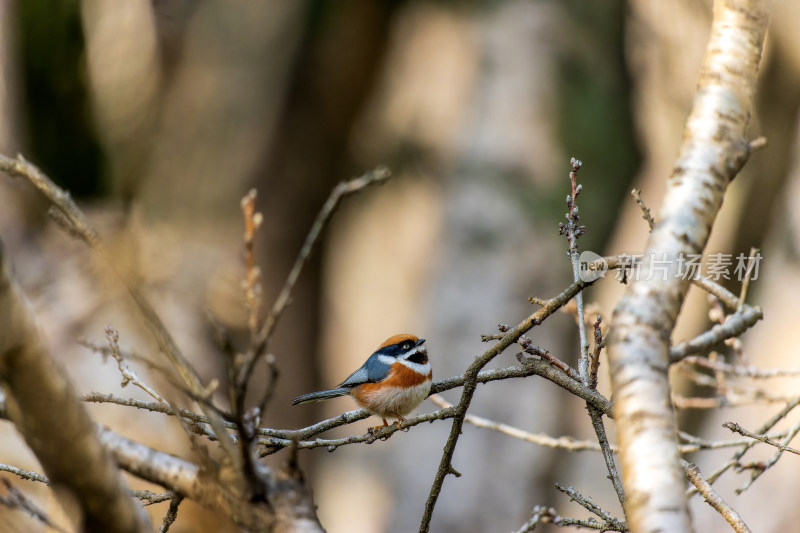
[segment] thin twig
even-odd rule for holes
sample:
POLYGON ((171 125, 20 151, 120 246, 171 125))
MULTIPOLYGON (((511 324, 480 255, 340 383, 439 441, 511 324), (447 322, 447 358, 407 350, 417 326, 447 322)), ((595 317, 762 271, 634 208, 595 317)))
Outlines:
POLYGON ((786 447, 800 431, 800 422, 798 422, 789 429, 785 438, 778 448, 781 448, 766 461, 759 461, 756 469, 752 470, 750 479, 740 487, 736 489, 736 493, 740 494, 746 490, 765 472, 777 463, 786 447))
POLYGON ((598 376, 600 361, 600 355, 601 351, 604 346, 604 342, 601 325, 602 319, 603 318, 598 314, 596 320, 593 326, 594 332, 594 347, 593 351, 590 355, 589 382, 589 387, 596 390, 598 383, 598 376))
MULTIPOLYGON (((560 224, 560 232, 566 235, 569 244, 568 252, 573 272, 573 281, 579 280, 581 271, 577 239, 585 233, 585 227, 579 225, 577 198, 581 190, 581 185, 577 183, 577 174, 582 165, 581 161, 572 158, 570 162, 572 170, 569 175, 571 187, 571 193, 567 198, 568 213, 566 226, 560 224)), ((575 297, 580 346, 580 352, 578 366, 578 372, 583 385, 590 388, 595 388, 597 384, 596 375, 599 362, 599 352, 602 345, 602 338, 597 344, 598 348, 594 362, 590 362, 589 345, 584 309, 583 295, 579 293, 575 297)), ((625 493, 619 473, 610 447, 602 418, 602 413, 590 404, 586 404, 592 424, 602 450, 609 476, 620 503, 624 509, 625 493)))
MULTIPOLYGON (((615 464, 613 454, 615 451, 609 442, 602 419, 602 413, 595 407, 587 403, 587 406, 592 424, 599 442, 611 481, 620 502, 624 509, 625 493, 621 478, 615 464)), ((590 387, 596 390, 598 379, 599 359, 600 353, 605 344, 601 327, 601 318, 598 314, 594 327, 594 333, 595 347, 590 359, 590 387)))
POLYGON ((743 278, 739 298, 739 306, 736 311, 742 311, 745 303, 748 292, 752 274, 753 274, 754 270, 756 256, 759 252, 759 248, 751 247, 745 274, 743 278))
POLYGON ((643 219, 647 221, 650 231, 655 227, 655 221, 653 217, 649 208, 645 204, 641 196, 641 190, 637 189, 632 189, 631 194, 642 211, 643 219))
POLYGON ((523 335, 518 339, 518 343, 523 347, 523 349, 527 354, 540 357, 559 369, 572 379, 580 381, 580 377, 576 371, 565 362, 558 358, 551 355, 549 351, 535 346, 529 338, 523 335))
POLYGON ((676 408, 699 409, 713 409, 721 407, 735 407, 752 405, 757 404, 785 403, 793 398, 785 395, 772 395, 762 390, 757 390, 746 394, 728 390, 725 395, 714 397, 686 397, 672 393, 671 400, 676 408))
MULTIPOLYGON (((581 191, 582 187, 577 181, 577 174, 582 165, 581 161, 572 157, 570 161, 571 171, 569 175, 571 191, 566 200, 568 211, 566 215, 567 225, 560 224, 560 232, 566 236, 568 241, 568 255, 570 259, 573 271, 573 281, 580 279, 580 272, 579 253, 577 239, 585 233, 585 227, 579 225, 579 209, 577 203, 577 198, 581 191)), ((578 365, 578 372, 584 385, 589 385, 589 357, 588 352, 589 348, 588 339, 584 317, 584 304, 582 294, 578 293, 575 298, 580 342, 580 353, 578 365)))
MULTIPOLYGON (((227 358, 228 368, 229 391, 234 419, 239 429, 239 449, 244 478, 247 484, 248 497, 255 501, 266 500, 267 484, 265 478, 260 473, 256 464, 255 441, 255 429, 260 421, 261 409, 248 410, 246 404, 248 385, 253 367, 258 356, 251 351, 245 354, 239 354, 232 349, 227 358)), ((263 219, 261 213, 255 211, 256 190, 252 189, 241 201, 245 229, 244 238, 245 278, 242 283, 244 290, 245 306, 248 312, 248 325, 250 332, 250 343, 253 347, 258 342, 259 316, 262 300, 261 272, 255 261, 255 253, 254 249, 255 235, 263 219)), ((273 380, 266 384, 269 393, 275 384, 273 380)), ((274 357, 267 364, 274 367, 274 357)))
MULTIPOLYGON (((144 505, 149 505, 166 501, 174 497, 174 493, 170 491, 162 493, 155 493, 145 490, 130 490, 131 496, 142 501, 144 505)), ((36 472, 22 469, 9 465, 0 463, 0 471, 4 471, 18 476, 23 479, 43 483, 49 485, 50 481, 48 477, 43 474, 36 472)))
POLYGON ((19 468, 11 465, 0 463, 0 470, 14 474, 24 479, 44 483, 49 485, 50 481, 46 475, 32 471, 19 468))
POLYGON ((131 490, 131 496, 140 500, 143 506, 147 506, 171 500, 177 495, 172 491, 167 491, 159 493, 154 493, 147 490, 131 490))
POLYGON ((61 533, 67 533, 66 530, 57 525, 52 519, 20 490, 12 485, 10 481, 2 478, 2 482, 8 492, 7 496, 0 494, 0 504, 12 509, 18 509, 25 512, 49 528, 61 533))
POLYGON ((531 518, 519 529, 514 533, 528 533, 534 531, 539 523, 552 523, 560 525, 561 517, 556 513, 555 509, 540 505, 538 505, 533 508, 531 518))
POLYGON ((609 478, 614 488, 620 503, 624 510, 625 498, 625 491, 617 468, 614 459, 614 453, 608 439, 604 424, 602 418, 602 412, 590 404, 586 404, 588 409, 593 428, 600 444, 605 464, 609 473, 609 478))
POLYGON ((737 297, 731 292, 719 284, 704 276, 699 276, 691 280, 694 285, 715 296, 730 309, 734 310, 738 309, 740 303, 737 297))
MULTIPOLYGON (((679 445, 679 450, 681 454, 693 453, 698 451, 709 450, 714 450, 733 447, 738 447, 752 443, 751 439, 740 439, 715 441, 703 439, 685 432, 679 431, 678 433, 681 440, 687 443, 679 445)), ((777 438, 781 438, 785 436, 785 432, 767 436, 773 439, 777 438)))
POLYGON ((255 201, 257 194, 256 189, 252 189, 241 199, 241 204, 245 225, 244 241, 246 274, 242 284, 245 290, 245 302, 248 313, 248 326, 253 340, 257 334, 259 323, 259 311, 262 301, 261 271, 255 262, 255 235, 263 220, 262 214, 255 211, 255 201))
POLYGON ((687 477, 702 495, 707 502, 726 520, 737 533, 750 533, 751 531, 735 510, 733 510, 713 488, 709 482, 703 477, 699 469, 696 465, 683 461, 682 462, 686 471, 687 477))
POLYGON ((685 364, 691 364, 700 366, 715 371, 739 377, 745 377, 755 379, 764 379, 794 377, 800 377, 800 369, 785 369, 775 368, 763 369, 739 365, 733 365, 718 360, 712 361, 705 357, 696 356, 689 356, 681 361, 685 364))
MULTIPOLYGON (((249 314, 248 324, 251 335, 251 347, 258 343, 260 324, 258 313, 262 303, 261 271, 255 263, 254 243, 256 234, 263 220, 261 213, 255 211, 256 192, 254 188, 242 200, 241 204, 244 218, 245 231, 244 238, 246 275, 243 283, 245 290, 245 299, 249 314)), ((247 394, 247 385, 255 362, 250 359, 259 357, 255 350, 251 349, 246 355, 236 354, 232 360, 237 362, 232 369, 232 376, 230 380, 231 390, 233 397, 232 405, 236 406, 235 411, 240 418, 245 408, 244 404, 247 394)), ((266 410, 268 404, 274 393, 278 381, 279 373, 274 355, 267 354, 263 357, 267 367, 268 378, 265 383, 261 400, 256 408, 249 416, 253 417, 256 426, 260 425, 261 417, 266 410)), ((251 441, 248 439, 242 443, 249 447, 251 441)))
POLYGON ((604 522, 598 522, 592 516, 588 520, 584 520, 567 517, 562 517, 561 521, 558 525, 563 526, 575 526, 581 528, 594 529, 602 532, 615 531, 620 531, 627 533, 627 529, 623 530, 615 529, 609 524, 604 522))
MULTIPOLYGON (((569 451, 601 451, 600 445, 595 442, 578 440, 568 436, 564 437, 555 438, 545 434, 529 432, 510 425, 498 422, 474 415, 468 413, 464 420, 468 423, 475 426, 499 432, 508 436, 546 447, 563 449, 569 451)), ((442 408, 451 408, 454 406, 438 395, 431 395, 430 398, 433 403, 442 408)))
POLYGON ((109 344, 109 349, 112 356, 117 362, 119 370, 123 377, 121 385, 123 388, 129 384, 132 384, 140 388, 156 400, 163 403, 167 403, 165 399, 159 395, 156 391, 142 380, 135 371, 131 370, 124 362, 119 345, 119 333, 112 325, 107 325, 105 329, 106 337, 109 344))
POLYGON ((742 310, 731 314, 723 324, 717 324, 707 331, 688 341, 679 344, 670 348, 670 363, 675 363, 690 355, 704 352, 721 342, 727 339, 739 336, 753 326, 763 318, 763 311, 758 307, 745 306, 742 310))
POLYGON ((176 495, 171 499, 169 507, 167 512, 162 521, 159 533, 166 533, 177 518, 178 510, 180 503, 184 500, 183 496, 176 495))
POLYGON ((732 422, 724 422, 723 427, 747 437, 751 438, 778 448, 781 452, 786 451, 800 456, 800 450, 795 449, 775 441, 766 436, 753 433, 743 428, 739 424, 732 422))
MULTIPOLYGON (((127 351, 120 348, 119 351, 120 356, 124 359, 138 362, 158 372, 173 386, 190 396, 191 394, 185 386, 174 378, 174 374, 168 367, 161 365, 134 351, 127 351)), ((105 357, 112 355, 112 351, 107 345, 91 339, 83 338, 78 338, 77 343, 105 357)))
POLYGON ((603 520, 609 527, 606 531, 610 530, 615 531, 626 531, 628 528, 625 522, 619 520, 596 504, 591 498, 583 496, 572 487, 564 487, 556 482, 555 488, 570 497, 571 500, 577 502, 583 507, 603 520))
MULTIPOLYGON (((765 434, 773 428, 778 422, 784 418, 793 410, 800 405, 800 395, 790 401, 777 413, 764 422, 754 433, 765 434)), ((708 477, 708 482, 713 483, 727 470, 738 465, 741 458, 745 455, 747 451, 754 447, 757 441, 752 441, 742 446, 742 448, 734 454, 730 460, 724 464, 708 477)), ((694 491, 689 491, 688 496, 694 495, 694 491)))
MULTIPOLYGON (((311 440, 298 440, 294 438, 261 437, 256 441, 263 447, 258 456, 269 455, 282 448, 310 449, 323 447, 332 452, 341 446, 362 443, 371 444, 380 440, 386 440, 396 433, 405 431, 424 422, 429 422, 454 418, 457 410, 450 408, 422 414, 408 418, 404 421, 401 429, 395 424, 378 428, 372 428, 364 434, 355 435, 334 439, 326 439, 318 438, 311 440)), ((369 414, 365 414, 362 418, 366 418, 369 414)), ((349 413, 360 413, 355 411, 349 413)))

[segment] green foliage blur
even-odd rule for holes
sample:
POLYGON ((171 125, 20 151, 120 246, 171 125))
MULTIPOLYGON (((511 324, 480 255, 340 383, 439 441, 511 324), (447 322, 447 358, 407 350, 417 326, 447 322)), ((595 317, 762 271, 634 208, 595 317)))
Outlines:
POLYGON ((102 177, 103 156, 92 121, 85 58, 85 50, 79 2, 53 2, 46 0, 26 0, 18 3, 16 33, 21 59, 20 72, 24 89, 22 101, 24 109, 21 115, 25 125, 26 136, 22 146, 27 158, 33 161, 49 175, 58 176, 59 183, 77 197, 95 197, 103 194, 108 188, 102 177))

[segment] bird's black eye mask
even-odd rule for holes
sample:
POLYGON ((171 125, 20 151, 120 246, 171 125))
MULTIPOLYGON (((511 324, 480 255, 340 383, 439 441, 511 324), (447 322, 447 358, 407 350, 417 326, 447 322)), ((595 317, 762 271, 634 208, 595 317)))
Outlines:
POLYGON ((396 358, 403 358, 406 353, 415 347, 421 347, 421 349, 404 360, 420 364, 424 364, 428 362, 427 351, 423 346, 425 341, 424 339, 420 339, 415 342, 410 340, 406 340, 399 343, 384 347, 377 352, 378 354, 390 356, 396 358))

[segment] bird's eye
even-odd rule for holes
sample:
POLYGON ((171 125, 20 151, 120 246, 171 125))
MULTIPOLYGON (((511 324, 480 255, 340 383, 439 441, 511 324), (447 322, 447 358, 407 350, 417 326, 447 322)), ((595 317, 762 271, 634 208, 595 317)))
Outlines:
POLYGON ((406 342, 402 344, 401 348, 404 350, 409 350, 412 346, 412 344, 408 342, 406 342))

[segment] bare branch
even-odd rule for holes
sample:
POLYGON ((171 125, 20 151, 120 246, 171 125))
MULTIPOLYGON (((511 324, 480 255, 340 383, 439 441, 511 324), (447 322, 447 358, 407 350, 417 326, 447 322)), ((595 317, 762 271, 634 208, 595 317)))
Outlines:
POLYGON ((627 531, 627 524, 617 519, 594 502, 591 498, 583 496, 572 487, 564 487, 555 483, 555 488, 561 492, 569 496, 571 500, 576 502, 592 513, 601 518, 607 525, 606 531, 627 531))
MULTIPOLYGON (((787 416, 790 412, 800 405, 800 396, 797 396, 785 405, 784 408, 770 418, 756 430, 756 434, 765 434, 781 420, 787 416)), ((742 448, 734 454, 732 458, 724 464, 708 477, 710 483, 714 482, 726 471, 731 468, 738 466, 741 459, 756 443, 756 441, 751 441, 742 446, 742 448)), ((689 495, 694 494, 690 490, 689 495)))
MULTIPOLYGON (((779 450, 775 453, 766 461, 759 461, 751 473, 751 478, 742 486, 736 489, 737 495, 748 489, 756 479, 757 479, 765 472, 777 463, 782 456, 782 452, 787 450, 787 446, 800 431, 800 421, 791 427, 784 438, 782 443, 778 445, 779 450)), ((770 441, 766 443, 772 444, 770 441)))
MULTIPOLYGON (((578 367, 578 372, 581 384, 590 389, 595 389, 597 385, 597 376, 600 351, 603 345, 599 319, 595 326, 595 337, 596 347, 594 352, 590 354, 583 298, 582 293, 578 293, 575 298, 580 348, 578 367)), ((581 190, 581 185, 577 183, 577 173, 583 164, 573 157, 570 162, 572 170, 569 175, 571 188, 571 193, 567 198, 568 212, 566 216, 568 223, 560 226, 561 233, 566 235, 569 244, 568 252, 573 272, 573 281, 580 280, 581 271, 577 241, 585 232, 585 227, 579 225, 577 198, 581 190)), ((626 496, 607 436, 602 417, 602 412, 590 403, 586 403, 592 425, 599 442, 612 485, 623 508, 626 496)))
POLYGON ((109 349, 111 354, 117 362, 119 370, 123 377, 121 386, 124 387, 131 383, 140 388, 159 402, 167 403, 153 388, 148 385, 139 377, 137 373, 132 370, 124 363, 119 346, 119 332, 109 325, 105 329, 106 335, 109 345, 109 349))
MULTIPOLYGON (((555 438, 545 434, 540 433, 536 434, 502 423, 471 414, 467 414, 464 421, 475 426, 496 431, 503 434, 538 445, 547 447, 564 449, 570 451, 601 451, 600 445, 595 442, 577 440, 571 437, 565 437, 555 438)), ((453 408, 453 405, 448 402, 438 395, 431 395, 430 398, 433 403, 444 409, 453 408)))
POLYGON ((570 378, 577 381, 581 381, 578 372, 577 372, 565 362, 550 354, 550 351, 542 349, 534 345, 528 337, 523 335, 518 339, 518 343, 522 346, 525 353, 533 356, 537 356, 543 359, 566 374, 570 378))
POLYGON ((30 500, 24 493, 14 486, 6 479, 2 479, 2 482, 8 492, 7 496, 0 494, 0 504, 12 509, 18 509, 25 512, 45 525, 59 533, 67 533, 64 529, 55 524, 46 513, 30 500))
POLYGON ((223 485, 218 480, 224 473, 209 471, 182 459, 153 449, 119 435, 109 430, 102 430, 101 435, 104 444, 121 468, 136 476, 168 488, 176 493, 216 510, 252 531, 298 531, 319 532, 323 531, 316 517, 314 505, 308 490, 296 473, 289 472, 276 475, 264 468, 264 474, 269 483, 268 502, 252 502, 230 485, 223 485))
POLYGON ((771 439, 767 436, 753 433, 743 428, 738 424, 733 422, 725 422, 723 427, 747 437, 754 439, 778 448, 781 452, 786 451, 800 456, 800 451, 775 441, 771 439))
MULTIPOLYGON (((570 193, 566 200, 568 211, 566 215, 567 225, 560 224, 560 232, 566 236, 568 241, 568 254, 573 268, 573 282, 578 281, 580 277, 579 253, 577 241, 585 232, 585 227, 579 225, 579 209, 577 203, 577 199, 582 187, 577 181, 577 174, 582 165, 581 161, 571 157, 570 165, 572 170, 569 174, 570 184, 570 193)), ((575 298, 580 342, 580 351, 578 369, 580 379, 585 386, 589 384, 589 372, 588 339, 584 317, 584 305, 582 293, 578 293, 575 298)))
MULTIPOLYGON (((739 306, 736 311, 742 311, 746 300, 752 275, 753 275, 756 257, 759 252, 759 248, 751 247, 745 272, 739 296, 739 306)), ((751 141, 751 151, 753 144, 751 141)), ((766 142, 765 138, 763 142, 766 142)))
POLYGON ((689 356, 682 360, 682 363, 695 365, 734 376, 751 378, 756 379, 766 379, 784 377, 800 377, 800 370, 796 369, 788 369, 774 368, 764 369, 747 366, 729 364, 718 360, 714 361, 702 356, 689 356))
POLYGON ((131 495, 141 501, 143 506, 147 506, 172 500, 177 495, 172 491, 168 491, 159 493, 155 493, 145 490, 132 490, 131 495))
POLYGON ((709 482, 703 477, 699 469, 696 465, 683 461, 687 477, 702 495, 707 502, 726 520, 737 533, 750 533, 751 531, 735 510, 733 510, 713 488, 709 482))
POLYGON ((241 206, 243 213, 245 225, 244 241, 245 251, 245 277, 243 284, 245 291, 245 301, 248 312, 248 324, 253 340, 257 334, 259 323, 259 310, 261 306, 263 290, 261 284, 261 272, 255 261, 255 252, 254 247, 255 235, 264 219, 261 213, 255 211, 256 190, 252 189, 241 201, 241 206))
POLYGON ((598 315, 593 326, 594 334, 594 347, 593 351, 590 355, 589 382, 588 384, 590 388, 596 390, 598 383, 598 375, 600 363, 600 354, 605 345, 604 339, 601 326, 602 320, 602 316, 598 315))
MULTIPOLYGON (((311 440, 297 440, 275 437, 258 438, 258 443, 266 447, 261 453, 262 457, 273 453, 279 449, 288 447, 298 449, 307 449, 323 447, 332 452, 340 446, 362 443, 371 444, 380 440, 386 440, 398 432, 404 432, 415 426, 425 422, 432 422, 436 420, 443 420, 454 418, 456 414, 456 409, 448 408, 429 413, 425 413, 408 418, 404 421, 401 429, 395 424, 378 428, 372 428, 364 434, 350 436, 334 439, 326 439, 318 438, 311 440)), ((349 412, 359 414, 359 410, 349 412)), ((369 415, 365 414, 364 419, 369 415)))
MULTIPOLYGON (((172 491, 157 494, 146 490, 130 490, 131 496, 142 501, 145 506, 163 502, 172 499, 175 495, 172 491)), ((18 468, 10 465, 0 463, 0 471, 5 471, 16 475, 23 479, 44 483, 49 485, 50 481, 45 475, 35 472, 18 468)))
MULTIPOLYGON (((680 445, 680 450, 681 454, 685 454, 705 450, 714 450, 732 447, 739 447, 750 444, 752 441, 748 439, 724 440, 716 441, 703 439, 693 435, 681 431, 679 434, 680 439, 686 443, 680 445)), ((768 436, 774 439, 785 436, 785 433, 777 433, 779 434, 768 436)))
POLYGON ((652 231, 655 226, 655 221, 652 215, 651 211, 645 204, 641 196, 641 190, 637 189, 632 189, 631 194, 640 208, 642 212, 644 221, 647 221, 650 230, 652 231))
POLYGON ((515 533, 528 533, 535 530, 536 526, 541 523, 551 523, 560 524, 561 518, 554 509, 539 505, 536 505, 533 509, 531 518, 515 533))
POLYGON ((159 530, 159 533, 166 533, 177 518, 178 510, 180 504, 183 500, 183 496, 174 496, 171 500, 168 510, 162 521, 162 524, 159 530))
POLYGON ((710 349, 715 345, 727 339, 739 336, 750 328, 763 318, 763 311, 758 307, 744 306, 743 310, 732 313, 724 323, 715 325, 707 331, 690 340, 672 347, 669 352, 670 363, 675 363, 690 355, 704 352, 710 349))
POLYGON ((4 464, 0 463, 0 471, 8 472, 16 475, 24 479, 35 481, 47 484, 51 483, 45 475, 36 472, 18 468, 11 465, 4 464))

